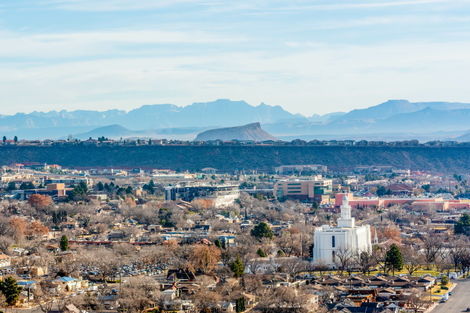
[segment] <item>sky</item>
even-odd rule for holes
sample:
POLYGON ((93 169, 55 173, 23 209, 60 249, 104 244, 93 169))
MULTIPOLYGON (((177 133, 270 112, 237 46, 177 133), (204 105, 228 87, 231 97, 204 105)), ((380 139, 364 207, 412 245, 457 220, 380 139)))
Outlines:
POLYGON ((98 110, 135 108, 145 104, 169 103, 182 105, 224 98, 246 101, 254 105, 262 103, 280 105, 290 112, 308 115, 364 108, 392 99, 407 99, 411 101, 451 101, 470 102, 470 0, 229 0, 0 0, 0 114, 37 111, 87 109, 98 110))

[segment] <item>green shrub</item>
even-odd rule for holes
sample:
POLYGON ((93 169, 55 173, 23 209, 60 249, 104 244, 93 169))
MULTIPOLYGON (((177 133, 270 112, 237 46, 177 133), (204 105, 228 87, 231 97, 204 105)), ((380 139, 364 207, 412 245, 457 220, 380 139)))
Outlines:
POLYGON ((441 284, 443 285, 447 285, 449 282, 449 278, 446 276, 444 274, 441 278, 441 284))

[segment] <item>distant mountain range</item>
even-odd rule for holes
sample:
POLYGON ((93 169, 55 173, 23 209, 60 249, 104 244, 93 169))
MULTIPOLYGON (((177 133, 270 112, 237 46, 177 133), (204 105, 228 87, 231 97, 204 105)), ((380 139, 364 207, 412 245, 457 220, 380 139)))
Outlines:
POLYGON ((339 112, 308 117, 288 112, 281 107, 264 104, 253 106, 243 101, 235 101, 221 99, 212 102, 196 103, 183 107, 168 104, 154 105, 146 105, 128 112, 120 110, 96 111, 60 111, 24 113, 0 116, 0 134, 11 137, 17 135, 21 138, 34 139, 51 139, 64 138, 69 135, 82 139, 104 136, 110 138, 149 137, 176 139, 194 139, 201 131, 218 128, 227 128, 259 122, 267 132, 280 139, 341 139, 398 140, 410 139, 431 140, 469 140, 467 134, 470 129, 470 104, 449 102, 410 102, 406 100, 392 100, 364 109, 355 110, 345 113, 339 112))
POLYGON ((8 116, 0 116, 0 131, 6 131, 29 128, 40 129, 48 128, 67 127, 103 126, 117 124, 130 129, 154 129, 161 128, 222 126, 227 125, 232 126, 244 124, 248 122, 273 123, 285 119, 289 119, 302 116, 289 113, 279 106, 271 106, 264 104, 252 106, 243 101, 235 101, 220 99, 212 102, 198 103, 183 107, 179 107, 171 104, 146 105, 128 112, 120 110, 96 111, 65 111, 33 112, 29 114, 20 113, 8 116))
POLYGON ((276 136, 286 138, 317 139, 330 139, 341 138, 379 140, 401 140, 410 139, 433 140, 460 140, 459 137, 470 129, 470 104, 466 103, 436 102, 425 102, 413 103, 406 100, 390 100, 381 104, 364 109, 354 110, 344 114, 335 116, 322 123, 302 122, 291 123, 287 122, 265 125, 265 129, 276 136))
POLYGON ((470 132, 467 133, 461 136, 457 137, 457 141, 464 142, 470 142, 470 132))
POLYGON ((221 128, 209 130, 203 132, 197 135, 195 140, 198 141, 223 140, 222 141, 238 140, 243 141, 254 141, 258 142, 272 140, 279 140, 262 129, 260 123, 252 123, 242 126, 226 128, 221 128))

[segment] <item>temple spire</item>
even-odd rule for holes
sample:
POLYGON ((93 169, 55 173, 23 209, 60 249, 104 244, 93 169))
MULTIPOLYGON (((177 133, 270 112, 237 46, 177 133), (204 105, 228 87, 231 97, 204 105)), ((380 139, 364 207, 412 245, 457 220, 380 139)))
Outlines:
POLYGON ((345 196, 343 200, 343 203, 341 207, 341 218, 344 219, 351 219, 351 207, 349 204, 349 200, 347 196, 345 196))
POLYGON ((355 219, 352 217, 351 212, 351 207, 349 204, 349 200, 347 196, 343 197, 343 202, 341 206, 341 212, 340 217, 337 222, 338 223, 338 227, 355 227, 355 219))

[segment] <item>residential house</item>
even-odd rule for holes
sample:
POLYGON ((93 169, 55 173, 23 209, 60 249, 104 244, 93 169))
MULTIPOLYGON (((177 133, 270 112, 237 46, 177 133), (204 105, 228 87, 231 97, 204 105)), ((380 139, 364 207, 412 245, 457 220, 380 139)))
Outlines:
POLYGON ((7 255, 3 254, 0 254, 0 268, 4 268, 12 266, 11 265, 11 257, 7 255))

